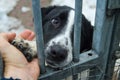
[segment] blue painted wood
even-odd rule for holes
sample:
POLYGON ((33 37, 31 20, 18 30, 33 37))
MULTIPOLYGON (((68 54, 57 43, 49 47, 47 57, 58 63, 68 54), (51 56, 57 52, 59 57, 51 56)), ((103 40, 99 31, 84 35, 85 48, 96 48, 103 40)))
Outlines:
POLYGON ((40 68, 41 73, 44 73, 45 71, 45 61, 44 48, 44 43, 43 36, 42 23, 41 11, 40 6, 40 0, 32 0, 33 13, 34 19, 34 23, 36 36, 36 40, 37 44, 36 42, 37 46, 37 50, 38 54, 39 63, 41 70, 40 68))

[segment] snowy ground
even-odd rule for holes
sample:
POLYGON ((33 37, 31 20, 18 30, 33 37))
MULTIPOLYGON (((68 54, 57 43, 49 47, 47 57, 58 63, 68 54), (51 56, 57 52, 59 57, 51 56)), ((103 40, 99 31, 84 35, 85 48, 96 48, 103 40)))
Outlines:
POLYGON ((21 21, 14 17, 12 17, 8 16, 8 15, 14 8, 19 0, 0 0, 0 32, 14 32, 19 33, 25 29, 23 25, 22 26, 21 21))

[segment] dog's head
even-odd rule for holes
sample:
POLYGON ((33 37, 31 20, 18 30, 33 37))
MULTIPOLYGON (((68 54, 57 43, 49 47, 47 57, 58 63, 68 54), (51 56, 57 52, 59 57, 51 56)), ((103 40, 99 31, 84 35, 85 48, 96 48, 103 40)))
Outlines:
POLYGON ((42 12, 43 28, 45 44, 45 51, 46 61, 48 64, 49 65, 53 67, 62 67, 66 65, 72 61, 72 49, 71 36, 71 32, 73 28, 74 18, 74 10, 71 8, 64 6, 60 7, 56 6, 52 6, 54 7, 42 8, 42 12))
MULTIPOLYGON (((42 10, 42 20, 43 30, 45 45, 45 52, 46 60, 47 64, 55 68, 61 67, 65 66, 71 62, 73 57, 72 56, 72 48, 73 50, 72 43, 72 38, 71 33, 73 32, 74 20, 74 16, 75 14, 74 9, 71 8, 66 6, 54 6, 45 8, 40 9, 42 10)), ((89 34, 89 33, 90 32, 86 33, 89 34)))

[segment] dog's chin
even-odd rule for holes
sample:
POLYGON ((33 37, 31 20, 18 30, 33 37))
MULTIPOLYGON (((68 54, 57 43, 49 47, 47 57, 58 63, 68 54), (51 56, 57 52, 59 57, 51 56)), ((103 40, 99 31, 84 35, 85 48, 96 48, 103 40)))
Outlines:
POLYGON ((66 60, 62 62, 58 63, 47 59, 46 61, 47 65, 48 66, 55 69, 62 69, 68 65, 72 62, 72 59, 68 61, 66 60))

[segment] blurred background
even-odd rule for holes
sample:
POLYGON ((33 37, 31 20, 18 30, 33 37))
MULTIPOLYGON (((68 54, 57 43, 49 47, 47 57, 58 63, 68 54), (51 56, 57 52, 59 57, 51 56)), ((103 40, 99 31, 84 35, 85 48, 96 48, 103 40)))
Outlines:
MULTIPOLYGON (((26 29, 34 30, 33 26, 33 22, 32 9, 32 0, 0 0, 0 32, 14 32, 19 33, 25 29, 28 28, 26 29)), ((50 2, 52 0, 40 0, 41 2, 41 7, 43 7, 47 6, 50 2)))

